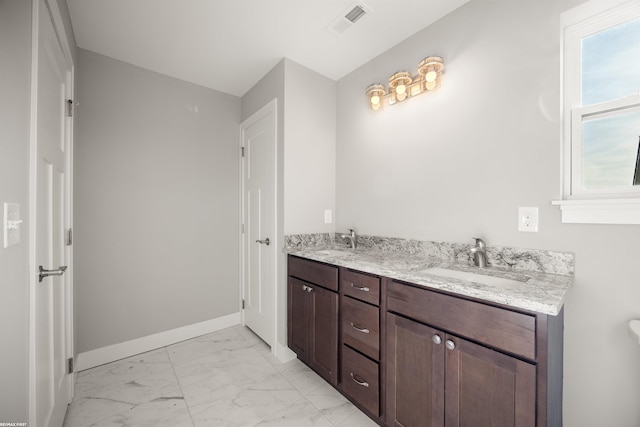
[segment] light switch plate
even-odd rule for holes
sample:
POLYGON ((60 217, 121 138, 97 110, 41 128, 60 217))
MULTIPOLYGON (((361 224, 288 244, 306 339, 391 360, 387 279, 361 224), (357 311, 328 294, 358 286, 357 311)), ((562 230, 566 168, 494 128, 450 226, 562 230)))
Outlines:
POLYGON ((538 232, 538 223, 539 215, 537 207, 520 207, 518 219, 519 219, 518 228, 519 231, 530 232, 538 232))
POLYGON ((324 213, 324 221, 327 225, 328 224, 332 223, 332 210, 325 210, 324 213))
POLYGON ((20 243, 20 229, 22 221, 20 215, 20 205, 17 203, 10 203, 4 202, 3 228, 4 242, 3 248, 7 248, 20 243))

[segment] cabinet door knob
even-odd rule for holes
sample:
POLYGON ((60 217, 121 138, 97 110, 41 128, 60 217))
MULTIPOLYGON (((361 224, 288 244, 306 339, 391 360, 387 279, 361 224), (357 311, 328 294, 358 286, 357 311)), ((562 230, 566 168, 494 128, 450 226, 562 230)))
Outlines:
POLYGON ((353 373, 350 373, 350 375, 353 381, 359 385, 365 387, 369 387, 369 383, 365 381, 359 381, 353 373))
POLYGON ((367 287, 359 286, 353 283, 350 283, 351 287, 352 287, 360 291, 367 292, 368 292, 371 290, 367 287))
POLYGON ((445 344, 446 348, 450 350, 454 350, 456 346, 454 342, 451 340, 446 340, 445 344))
POLYGON ((361 328, 357 326, 352 322, 350 322, 351 327, 360 332, 368 334, 369 332, 370 334, 370 330, 366 328, 361 328))
POLYGON ((307 292, 312 292, 313 290, 313 288, 309 286, 307 286, 307 292))
POLYGON ((442 340, 440 336, 436 334, 432 336, 432 340, 434 344, 438 345, 442 343, 442 340))

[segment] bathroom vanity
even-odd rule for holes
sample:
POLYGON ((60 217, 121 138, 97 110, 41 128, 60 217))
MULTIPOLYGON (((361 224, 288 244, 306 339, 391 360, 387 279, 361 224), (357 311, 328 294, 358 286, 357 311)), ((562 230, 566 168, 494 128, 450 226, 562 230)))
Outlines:
MULTIPOLYGON (((530 301, 525 300, 527 291, 514 286, 498 289, 493 281, 488 284, 466 282, 462 279, 433 275, 444 271, 430 263, 425 269, 425 259, 412 260, 403 255, 396 262, 387 255, 378 265, 375 256, 364 251, 345 254, 329 250, 298 250, 288 256, 288 310, 289 346, 299 358, 332 384, 378 424, 389 426, 535 426, 562 426, 562 332, 563 322, 562 299, 573 278, 544 274, 527 276, 520 286, 537 286, 530 293, 530 301), (531 310, 530 306, 537 307, 543 312, 531 310), (554 287, 551 293, 545 286, 554 287), (458 292, 466 287, 466 294, 458 292), (505 298, 513 303, 504 304, 505 298)), ((461 272, 475 279, 478 269, 462 267, 461 272)), ((491 271, 496 277, 505 274, 491 271)))

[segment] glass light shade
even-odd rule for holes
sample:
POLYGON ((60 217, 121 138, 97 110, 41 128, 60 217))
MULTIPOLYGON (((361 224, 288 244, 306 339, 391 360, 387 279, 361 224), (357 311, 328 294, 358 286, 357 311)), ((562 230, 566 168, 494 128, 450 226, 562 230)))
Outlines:
POLYGON ((428 57, 421 61, 418 67, 418 71, 419 75, 423 76, 425 82, 431 82, 436 81, 443 68, 443 61, 441 57, 428 57))
POLYGON ((379 110, 382 106, 382 101, 386 93, 386 89, 384 85, 376 83, 371 85, 367 88, 366 93, 370 103, 373 110, 379 110))
POLYGON ((425 77, 425 81, 430 83, 435 81, 437 77, 437 72, 434 68, 430 68, 428 72, 426 73, 425 77))

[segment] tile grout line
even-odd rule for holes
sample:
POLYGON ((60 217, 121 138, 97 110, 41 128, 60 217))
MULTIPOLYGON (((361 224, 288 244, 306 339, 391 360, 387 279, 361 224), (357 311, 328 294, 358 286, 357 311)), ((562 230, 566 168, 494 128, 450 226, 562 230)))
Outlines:
POLYGON ((176 381, 180 390, 181 396, 186 407, 189 415, 189 419, 191 420, 191 424, 195 427, 195 423, 191 409, 189 405, 186 400, 185 395, 180 379, 176 373, 174 363, 170 356, 169 352, 167 348, 168 346, 163 347, 165 352, 170 363, 172 372, 176 379, 176 381))

